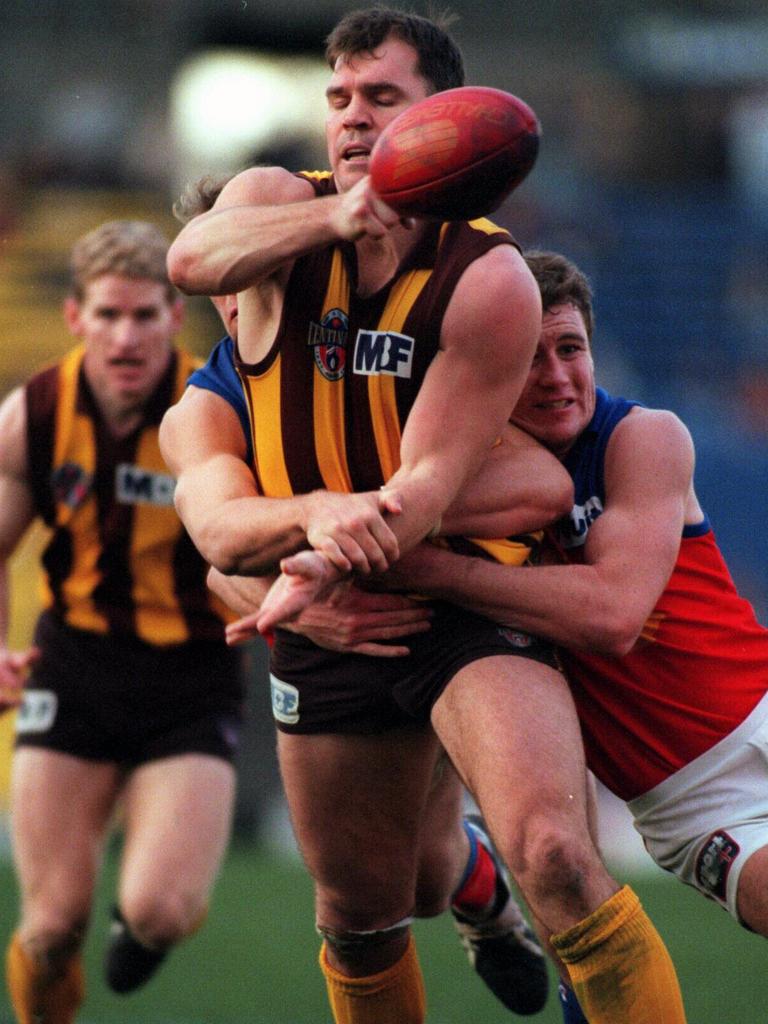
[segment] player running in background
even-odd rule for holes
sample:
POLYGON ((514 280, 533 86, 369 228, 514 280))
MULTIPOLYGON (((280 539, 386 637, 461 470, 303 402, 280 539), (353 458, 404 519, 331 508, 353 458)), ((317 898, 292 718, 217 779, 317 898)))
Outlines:
POLYGON ((85 992, 80 958, 104 842, 118 802, 125 836, 115 913, 105 965, 110 986, 125 993, 146 981, 172 946, 200 926, 229 835, 235 787, 232 759, 238 743, 243 693, 240 663, 223 642, 223 606, 206 591, 206 567, 173 509, 173 482, 158 450, 158 428, 164 412, 180 395, 197 361, 173 343, 183 319, 183 304, 166 274, 167 241, 153 224, 114 220, 86 234, 73 247, 71 292, 63 306, 67 325, 81 344, 7 397, 0 410, 3 443, 0 465, 0 622, 5 638, 8 618, 7 561, 31 521, 41 518, 51 532, 43 557, 46 601, 29 651, 0 651, 0 708, 18 707, 11 799, 14 859, 21 892, 21 917, 7 952, 7 980, 19 1024, 72 1024, 85 992))
MULTIPOLYGON (((487 223, 406 226, 370 191, 367 157, 380 132, 399 112, 429 93, 463 83, 460 55, 445 32, 428 20, 378 9, 345 17, 330 38, 327 137, 333 174, 305 179, 275 168, 245 171, 226 186, 214 210, 187 224, 171 249, 171 275, 184 289, 204 294, 238 293, 239 366, 248 395, 258 486, 240 458, 222 451, 215 421, 201 424, 194 395, 163 422, 163 447, 179 477, 176 505, 205 557, 226 574, 268 574, 282 557, 308 545, 291 565, 321 566, 306 588, 312 595, 343 575, 381 569, 438 526, 454 497, 500 432, 527 374, 541 324, 538 292, 509 236, 487 223), (370 374, 355 373, 355 341, 397 333, 413 358, 370 374)), ((564 679, 535 638, 500 631, 489 621, 441 603, 428 633, 415 638, 406 662, 323 651, 285 630, 278 630, 272 654, 273 692, 283 778, 299 844, 315 881, 318 924, 325 939, 320 957, 336 1021, 422 1022, 426 1010, 411 929, 422 816, 444 747, 477 800, 532 909, 572 955, 574 979, 600 1007, 599 1021, 679 1023, 684 1017, 675 974, 665 948, 632 893, 610 878, 593 847, 586 824, 583 755, 575 713, 564 679)), ((296 595, 284 580, 268 602, 271 615, 296 595)))

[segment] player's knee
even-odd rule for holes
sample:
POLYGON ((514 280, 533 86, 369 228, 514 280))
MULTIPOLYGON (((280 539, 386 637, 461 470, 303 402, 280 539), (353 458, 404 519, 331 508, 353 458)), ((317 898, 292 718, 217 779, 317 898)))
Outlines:
POLYGON ((529 821, 518 839, 504 855, 511 872, 527 896, 535 905, 539 896, 557 894, 573 906, 584 903, 595 869, 603 870, 598 856, 587 833, 575 834, 560 822, 546 819, 529 821))
POLYGON ((340 880, 337 873, 333 879, 319 882, 316 887, 316 910, 317 920, 328 926, 342 930, 354 930, 364 932, 377 930, 412 914, 413 908, 416 870, 411 858, 403 865, 394 861, 388 871, 381 857, 368 863, 366 870, 360 870, 340 880))
POLYGON ((449 908, 451 900, 451 892, 442 888, 434 888, 428 883, 423 886, 421 884, 417 890, 414 916, 418 918, 433 918, 443 913, 449 908))
POLYGON ((54 968, 59 964, 65 962, 78 952, 84 940, 87 924, 87 917, 70 915, 56 912, 52 907, 48 913, 39 917, 31 924, 23 925, 20 930, 21 944, 27 954, 37 962, 44 962, 54 968))
POLYGON ((195 931, 206 915, 207 903, 197 895, 170 890, 161 893, 145 894, 125 899, 121 905, 122 914, 130 931, 142 944, 155 949, 165 949, 174 945, 195 931))
POLYGON ((354 970, 369 967, 374 964, 373 970, 380 970, 388 961, 395 962, 401 955, 409 933, 412 920, 410 916, 387 925, 373 929, 351 929, 331 927, 318 922, 317 929, 338 962, 354 970))

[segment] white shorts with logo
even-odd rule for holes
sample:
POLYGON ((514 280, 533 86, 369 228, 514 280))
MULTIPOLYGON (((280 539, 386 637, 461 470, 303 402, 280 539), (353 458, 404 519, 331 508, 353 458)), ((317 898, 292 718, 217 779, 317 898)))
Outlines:
POLYGON ((635 825, 651 855, 658 865, 721 904, 738 920, 736 901, 740 872, 749 856, 763 846, 768 846, 768 697, 767 693, 743 723, 716 745, 647 792, 628 803, 635 825))

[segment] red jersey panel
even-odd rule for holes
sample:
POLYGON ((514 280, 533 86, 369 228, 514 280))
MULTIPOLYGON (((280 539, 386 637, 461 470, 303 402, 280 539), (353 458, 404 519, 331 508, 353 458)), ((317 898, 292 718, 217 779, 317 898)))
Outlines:
POLYGON ((701 536, 683 537, 679 557, 667 587, 632 651, 621 659, 566 651, 563 660, 577 703, 590 768, 614 792, 626 801, 640 795, 717 743, 742 722, 768 690, 768 632, 756 620, 751 604, 738 595, 711 530, 701 536))
MULTIPOLYGON (((621 659, 578 651, 561 652, 581 719, 588 765, 609 788, 625 800, 639 796, 719 742, 746 718, 768 689, 768 631, 757 622, 751 604, 739 596, 706 518, 701 523, 684 527, 677 563, 668 583, 633 650, 621 659)), ((581 562, 588 532, 606 506, 604 470, 606 449, 613 430, 636 403, 610 395, 598 387, 594 418, 563 461, 574 481, 575 503, 571 515, 557 523, 555 543, 566 561, 581 562)))

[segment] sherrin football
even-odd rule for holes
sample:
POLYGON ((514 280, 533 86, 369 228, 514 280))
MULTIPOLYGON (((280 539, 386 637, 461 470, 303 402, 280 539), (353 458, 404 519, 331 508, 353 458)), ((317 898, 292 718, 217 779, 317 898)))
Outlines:
POLYGON ((528 105, 514 95, 494 88, 470 86, 438 92, 412 105, 386 126, 371 152, 369 170, 374 189, 385 202, 402 215, 442 220, 469 220, 488 215, 499 207, 512 190, 523 181, 535 163, 540 139, 540 127, 537 117, 528 105))

